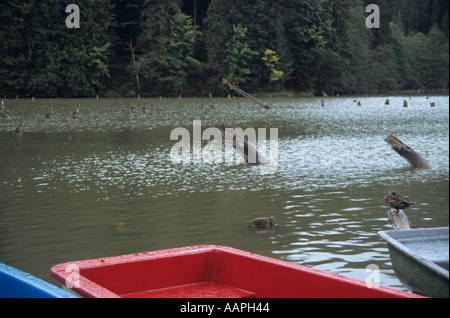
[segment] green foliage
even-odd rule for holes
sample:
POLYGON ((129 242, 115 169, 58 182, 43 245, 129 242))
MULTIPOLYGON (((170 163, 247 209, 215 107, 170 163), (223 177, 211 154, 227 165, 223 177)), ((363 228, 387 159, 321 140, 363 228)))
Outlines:
POLYGON ((229 81, 233 84, 237 86, 241 83, 245 83, 247 79, 252 73, 252 71, 249 67, 250 62, 254 55, 255 57, 258 53, 250 49, 246 38, 247 28, 242 27, 239 23, 239 25, 233 27, 234 34, 231 40, 226 44, 227 50, 227 56, 224 61, 224 63, 228 68, 229 72, 227 77, 229 81))
POLYGON ((189 86, 189 77, 194 72, 198 71, 202 64, 195 58, 195 47, 199 36, 201 36, 194 26, 190 17, 180 11, 179 7, 176 1, 158 1, 148 4, 143 13, 145 17, 151 17, 158 16, 160 19, 148 19, 143 27, 144 32, 141 34, 139 45, 146 47, 141 51, 145 52, 138 58, 138 71, 147 81, 146 85, 153 91, 170 95, 176 95, 184 93, 189 86))
POLYGON ((166 82, 173 90, 175 92, 183 93, 188 84, 188 79, 190 72, 199 68, 200 66, 200 62, 194 58, 194 49, 196 42, 196 31, 192 24, 192 20, 186 15, 179 11, 174 17, 171 24, 171 34, 167 49, 167 72, 168 76, 163 77, 161 80, 166 82))
POLYGON ((427 89, 449 87, 449 44, 448 30, 449 2, 445 0, 380 0, 376 2, 381 8, 381 29, 368 29, 365 24, 367 5, 375 2, 368 0, 196 0, 80 0, 75 3, 80 7, 81 29, 68 29, 65 24, 67 3, 55 0, 8 0, 0 3, 0 95, 60 97, 86 97, 104 94, 111 96, 133 96, 138 93, 156 96, 227 94, 227 90, 220 80, 225 77, 248 90, 291 90, 333 94, 375 93, 381 90, 427 89))
POLYGON ((277 69, 280 63, 280 59, 276 52, 269 49, 264 50, 264 55, 262 58, 263 61, 266 66, 269 70, 270 76, 270 80, 271 82, 275 82, 281 80, 284 76, 284 72, 277 69))

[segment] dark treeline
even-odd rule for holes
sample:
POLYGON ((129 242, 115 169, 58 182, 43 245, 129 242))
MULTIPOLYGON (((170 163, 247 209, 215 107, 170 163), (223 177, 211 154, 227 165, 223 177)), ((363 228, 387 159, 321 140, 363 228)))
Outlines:
POLYGON ((125 96, 191 96, 226 95, 228 91, 221 81, 225 78, 250 91, 286 91, 337 94, 357 94, 399 90, 449 88, 449 0, 195 0, 89 0, 61 1, 7 0, 0 3, 0 94, 10 96, 62 97, 125 96), (381 27, 377 29, 366 28, 366 6, 373 3, 381 8, 381 27), (68 3, 76 3, 80 9, 80 28, 67 29, 65 21, 69 14, 65 10, 68 3))

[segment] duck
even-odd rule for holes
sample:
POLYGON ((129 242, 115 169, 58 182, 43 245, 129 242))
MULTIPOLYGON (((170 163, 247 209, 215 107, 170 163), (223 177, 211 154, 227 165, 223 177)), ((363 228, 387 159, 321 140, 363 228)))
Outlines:
POLYGON ((271 217, 267 218, 259 218, 255 219, 250 223, 250 227, 255 230, 259 231, 272 232, 275 230, 277 223, 276 219, 274 217, 271 217))
POLYGON ((143 106, 142 110, 144 114, 145 113, 148 113, 148 111, 147 107, 143 106))
POLYGON ((17 127, 16 129, 16 133, 22 133, 23 131, 23 126, 21 122, 17 127))
POLYGON ((127 114, 137 113, 136 107, 134 106, 130 106, 129 111, 128 109, 127 114))
POLYGON ((6 119, 7 119, 11 118, 6 114, 2 112, 0 112, 0 116, 6 119))
POLYGON ((400 210, 404 210, 412 206, 416 205, 416 203, 411 201, 408 199, 401 196, 394 192, 390 192, 390 193, 386 195, 384 199, 385 203, 396 211, 393 215, 395 215, 394 216, 399 214, 400 210))

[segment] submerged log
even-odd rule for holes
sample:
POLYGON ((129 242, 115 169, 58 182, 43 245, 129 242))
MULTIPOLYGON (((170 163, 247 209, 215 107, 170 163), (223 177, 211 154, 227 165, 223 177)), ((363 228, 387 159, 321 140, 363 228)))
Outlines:
POLYGON ((227 142, 230 142, 239 154, 241 154, 248 164, 252 164, 259 165, 263 165, 267 163, 267 160, 262 156, 259 153, 254 146, 245 140, 244 136, 239 135, 230 127, 222 123, 215 125, 220 131, 225 138, 227 142))
POLYGON ((404 211, 405 210, 398 210, 400 211, 396 214, 396 209, 392 209, 388 211, 388 216, 391 223, 396 230, 407 230, 411 229, 411 224, 407 216, 404 211))
POLYGON ((270 110, 273 109, 262 102, 251 95, 247 93, 241 89, 232 84, 228 82, 227 83, 229 87, 245 97, 253 101, 258 104, 263 108, 267 110, 270 110))
POLYGON ((394 151, 396 152, 410 163, 413 167, 421 169, 433 169, 433 166, 412 149, 392 134, 386 138, 385 141, 390 144, 394 151))

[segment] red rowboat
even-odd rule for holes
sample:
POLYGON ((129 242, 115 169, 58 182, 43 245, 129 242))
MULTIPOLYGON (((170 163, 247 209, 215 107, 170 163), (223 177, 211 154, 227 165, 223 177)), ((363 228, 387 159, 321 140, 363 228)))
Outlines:
POLYGON ((391 298, 420 297, 413 294, 381 286, 371 288, 361 281, 246 252, 223 246, 195 246, 190 247, 74 262, 57 265, 51 269, 51 276, 83 297, 106 298, 256 298, 391 298))

